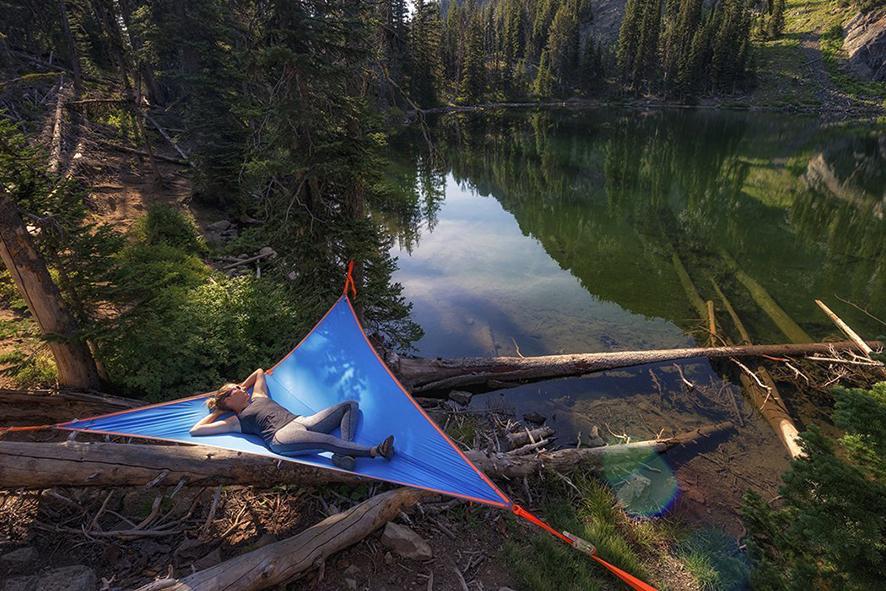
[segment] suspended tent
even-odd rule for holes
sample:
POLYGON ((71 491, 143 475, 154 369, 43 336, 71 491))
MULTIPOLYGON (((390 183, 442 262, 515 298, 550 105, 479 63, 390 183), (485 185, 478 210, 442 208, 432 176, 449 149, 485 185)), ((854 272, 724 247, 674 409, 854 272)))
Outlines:
MULTIPOLYGON (((353 473, 365 477, 440 493, 508 510, 545 530, 563 542, 587 554, 632 588, 643 591, 655 591, 652 587, 600 558, 592 545, 568 533, 558 531, 512 501, 466 457, 453 441, 437 426, 394 376, 367 339, 347 293, 356 294, 351 262, 342 295, 320 321, 296 347, 266 373, 266 384, 271 398, 295 414, 308 415, 344 400, 358 400, 361 414, 354 441, 371 446, 394 434, 396 453, 389 462, 359 457, 353 473)), ((257 436, 238 433, 194 437, 189 432, 190 428, 208 413, 204 400, 212 394, 206 393, 182 399, 53 425, 61 429, 210 446, 340 471, 332 462, 328 452, 291 456, 278 455, 270 451, 257 436)))

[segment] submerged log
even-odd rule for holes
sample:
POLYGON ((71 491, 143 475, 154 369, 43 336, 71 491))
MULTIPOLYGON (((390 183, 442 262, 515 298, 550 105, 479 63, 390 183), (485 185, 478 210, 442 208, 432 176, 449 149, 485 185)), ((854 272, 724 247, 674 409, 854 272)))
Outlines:
POLYGON ((811 341, 810 337, 781 307, 760 283, 743 271, 729 254, 722 252, 721 256, 738 281, 747 289, 756 303, 770 318, 787 338, 794 343, 803 343, 811 341))
POLYGON ((773 379, 767 370, 760 365, 755 372, 764 386, 759 385, 751 376, 744 372, 740 373, 740 379, 744 392, 773 429, 793 459, 804 456, 803 451, 798 442, 799 433, 784 403, 773 379))
POLYGON ((347 510, 329 517, 290 538, 260 548, 180 579, 168 579, 152 582, 137 591, 215 591, 221 589, 229 591, 253 591, 281 585, 320 565, 332 555, 360 541, 432 493, 406 488, 401 488, 377 495, 347 510))
MULTIPOLYGON (((739 378, 745 394, 766 420, 779 438, 793 459, 801 457, 803 452, 798 442, 799 433, 783 401, 774 381, 766 368, 759 364, 756 370, 760 383, 745 370, 740 373, 739 378)), ((712 276, 711 281, 717 293, 730 315, 740 336, 747 345, 751 343, 749 334, 728 298, 720 289, 712 276)), ((731 359, 734 363, 739 364, 736 359, 731 359)), ((747 367, 740 365, 743 371, 747 367)))
MULTIPOLYGON (((0 489, 43 489, 57 487, 122 486, 174 486, 183 480, 187 486, 205 486, 223 484, 255 485, 269 487, 281 484, 321 485, 333 483, 359 483, 367 480, 344 472, 323 469, 303 464, 201 446, 151 445, 93 442, 40 443, 0 441, 0 489)), ((639 451, 646 453, 662 451, 732 427, 731 423, 721 423, 700 428, 671 438, 592 448, 566 449, 529 456, 510 457, 506 453, 489 456, 478 450, 466 452, 467 457, 479 468, 493 476, 507 478, 525 475, 549 466, 567 472, 579 466, 596 469, 639 451)))
MULTIPOLYGON (((487 387, 491 384, 498 388, 516 385, 520 383, 560 377, 579 376, 596 372, 653 363, 696 358, 722 359, 731 357, 788 356, 849 349, 855 346, 850 340, 831 343, 753 345, 708 347, 554 355, 530 357, 492 357, 437 359, 401 357, 393 362, 392 366, 404 385, 413 392, 428 396, 441 392, 468 387, 487 387)), ((879 341, 868 341, 872 347, 880 347, 879 341)))
POLYGON ((673 251, 672 256, 672 262, 676 273, 685 291, 690 303, 696 311, 700 317, 704 318, 707 313, 707 309, 705 301, 701 296, 677 253, 673 251))

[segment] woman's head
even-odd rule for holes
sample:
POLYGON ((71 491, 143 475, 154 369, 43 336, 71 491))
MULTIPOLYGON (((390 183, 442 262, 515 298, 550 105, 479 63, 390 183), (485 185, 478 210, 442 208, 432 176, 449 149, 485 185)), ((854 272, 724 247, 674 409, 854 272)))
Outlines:
POLYGON ((240 385, 232 383, 228 383, 219 388, 214 394, 209 397, 206 404, 211 411, 222 410, 237 413, 241 412, 249 404, 249 394, 240 385))

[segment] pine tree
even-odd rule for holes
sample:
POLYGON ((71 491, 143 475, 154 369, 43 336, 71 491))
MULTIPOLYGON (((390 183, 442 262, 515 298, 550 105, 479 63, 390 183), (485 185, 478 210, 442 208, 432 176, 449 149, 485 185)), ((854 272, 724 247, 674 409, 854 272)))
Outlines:
POLYGON ((776 38, 780 36, 784 27, 784 18, 785 0, 772 0, 769 7, 770 11, 770 14, 767 25, 767 32, 770 38, 776 38))
POLYGON ((485 90, 486 79, 485 72, 485 59, 483 37, 483 25, 481 20, 475 16, 466 25, 464 57, 461 75, 459 98, 464 102, 475 103, 482 100, 485 90))
POLYGON ((422 0, 416 0, 414 13, 410 23, 411 85, 413 98, 422 106, 428 106, 436 104, 438 97, 439 82, 442 75, 442 64, 440 56, 441 34, 440 22, 436 4, 422 0))

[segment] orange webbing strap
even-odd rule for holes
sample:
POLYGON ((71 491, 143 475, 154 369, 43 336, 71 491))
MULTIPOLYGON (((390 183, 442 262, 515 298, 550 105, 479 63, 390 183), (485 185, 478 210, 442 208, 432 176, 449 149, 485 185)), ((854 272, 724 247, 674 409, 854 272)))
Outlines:
POLYGON ((588 542, 568 532, 560 532, 531 513, 515 503, 511 508, 514 514, 526 520, 543 529, 563 542, 586 554, 629 586, 636 591, 656 591, 655 588, 630 574, 607 562, 598 556, 595 547, 588 542))
POLYGON ((356 286, 353 276, 353 273, 355 262, 351 259, 348 264, 347 272, 343 290, 343 295, 347 295, 350 289, 352 297, 356 297, 357 293, 356 286))
POLYGON ((8 432, 12 432, 33 431, 49 429, 55 428, 59 425, 55 424, 46 424, 42 425, 17 426, 9 427, 0 427, 0 436, 8 432))

